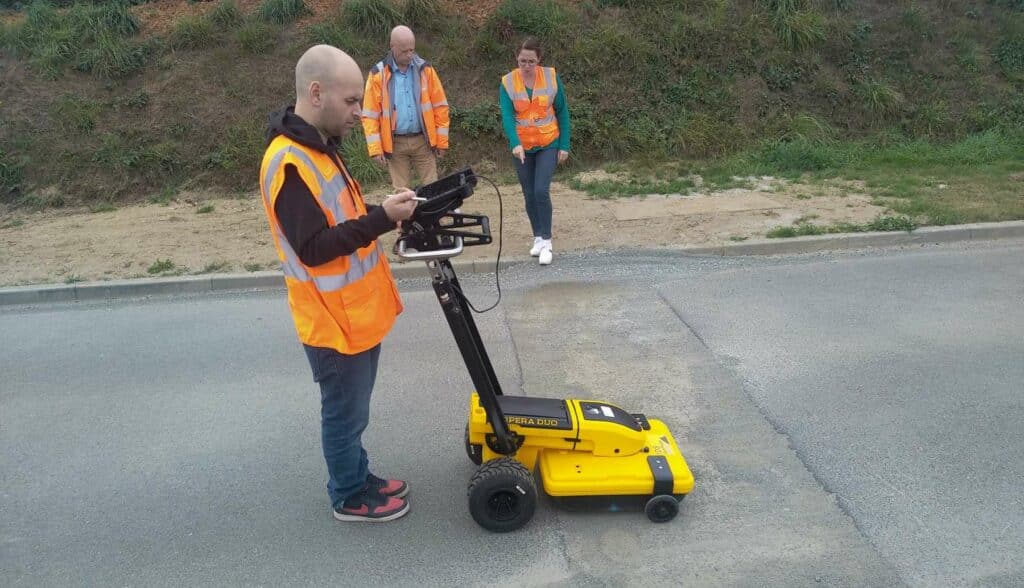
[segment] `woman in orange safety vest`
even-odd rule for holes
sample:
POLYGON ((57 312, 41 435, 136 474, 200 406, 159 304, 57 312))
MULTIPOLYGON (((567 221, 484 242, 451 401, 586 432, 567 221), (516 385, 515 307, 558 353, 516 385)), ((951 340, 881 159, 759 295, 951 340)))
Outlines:
POLYGON ((518 67, 502 77, 499 94, 503 126, 514 160, 534 238, 529 254, 539 258, 540 265, 549 265, 552 260, 552 205, 550 197, 550 184, 556 165, 567 160, 570 148, 570 116, 562 84, 554 68, 541 66, 543 51, 537 39, 529 38, 520 44, 516 53, 518 67))

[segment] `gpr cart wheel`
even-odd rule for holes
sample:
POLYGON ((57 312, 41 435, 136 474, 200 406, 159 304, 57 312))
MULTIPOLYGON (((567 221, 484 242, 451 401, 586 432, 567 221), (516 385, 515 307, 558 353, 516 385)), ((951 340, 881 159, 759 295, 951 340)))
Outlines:
POLYGON ((657 495, 648 500, 645 507, 645 512, 651 521, 657 523, 662 523, 670 521, 678 514, 679 508, 678 501, 672 495, 657 495))
POLYGON ((470 482, 468 493, 470 514, 481 527, 494 532, 509 532, 520 528, 530 521, 534 513, 537 501, 537 493, 532 475, 521 463, 510 457, 502 457, 485 463, 480 466, 470 482))
POLYGON ((465 430, 465 450, 471 462, 479 466, 482 462, 482 445, 478 444, 470 444, 469 424, 467 422, 465 430))

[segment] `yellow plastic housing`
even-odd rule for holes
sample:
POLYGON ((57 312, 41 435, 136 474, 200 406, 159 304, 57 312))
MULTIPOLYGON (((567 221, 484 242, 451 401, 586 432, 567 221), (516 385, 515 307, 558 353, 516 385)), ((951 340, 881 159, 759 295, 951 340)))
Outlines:
MULTIPOLYGON (((620 408, 605 402, 567 399, 572 430, 547 428, 544 423, 519 416, 505 415, 510 431, 523 436, 523 442, 514 457, 531 471, 538 465, 545 493, 556 497, 585 496, 653 495, 655 481, 649 461, 650 456, 666 458, 672 478, 672 494, 681 495, 689 493, 694 485, 694 479, 682 453, 667 426, 661 420, 649 419, 650 430, 636 431, 619 423, 585 418, 584 405, 598 404, 625 412, 620 408)), ((493 432, 477 394, 473 393, 470 400, 469 429, 470 443, 482 446, 482 457, 485 462, 502 456, 488 448, 485 437, 493 432)))

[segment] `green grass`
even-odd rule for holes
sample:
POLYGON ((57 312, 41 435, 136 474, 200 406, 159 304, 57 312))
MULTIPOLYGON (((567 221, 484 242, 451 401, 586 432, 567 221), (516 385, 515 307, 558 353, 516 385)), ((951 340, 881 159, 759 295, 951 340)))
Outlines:
POLYGON ((883 117, 892 117, 898 114, 904 107, 906 100, 903 94, 885 82, 877 80, 866 80, 855 84, 854 91, 855 95, 860 99, 864 109, 871 114, 883 117))
MULTIPOLYGON (((839 175, 878 182, 884 200, 924 222, 1001 217, 1015 210, 1011 191, 1003 185, 1002 159, 979 165, 989 176, 966 169, 948 177, 943 163, 897 164, 922 155, 917 140, 927 140, 929 155, 990 129, 1024 126, 1024 100, 1014 76, 1021 58, 1019 10, 987 1, 971 4, 975 16, 964 17, 964 7, 905 2, 882 9, 879 3, 825 0, 704 0, 695 3, 670 0, 506 0, 482 23, 471 23, 461 14, 434 13, 441 0, 346 0, 333 15, 297 26, 298 2, 265 2, 260 10, 266 19, 241 17, 238 0, 223 0, 208 9, 197 34, 142 38, 129 12, 116 3, 52 0, 70 8, 57 10, 41 1, 24 10, 22 21, 3 29, 4 57, 32 70, 33 92, 8 94, 2 109, 17 114, 0 127, 0 149, 25 165, 17 171, 0 167, 0 198, 11 203, 37 187, 51 186, 88 204, 105 194, 143 199, 188 177, 197 188, 250 189, 262 149, 264 114, 290 99, 289 66, 308 44, 326 42, 351 52, 366 69, 386 51, 388 28, 400 22, 413 23, 422 54, 437 66, 452 105, 452 149, 444 164, 451 167, 494 161, 507 172, 508 155, 496 108, 497 78, 512 66, 512 48, 527 35, 539 36, 547 51, 545 62, 559 69, 573 115, 572 173, 610 161, 702 161, 711 186, 741 185, 752 169, 783 177, 839 175), (981 182, 991 193, 975 195, 974 210, 927 183, 929 176, 981 182), (869 165, 858 160, 884 151, 895 160, 869 165), (62 165, 34 165, 53 147, 62 165), (202 45, 186 57, 165 49, 202 45), (80 98, 57 105, 66 93, 80 98), (217 113, 197 119, 195 112, 217 113)), ((364 183, 385 182, 387 172, 370 164, 355 136, 345 144, 346 156, 364 183)))
POLYGON ((107 202, 103 202, 96 205, 90 208, 90 213, 102 213, 113 212, 117 210, 117 207, 111 203, 107 202))
POLYGON ((261 55, 270 51, 277 44, 278 28, 264 22, 257 20, 251 20, 242 25, 238 30, 236 36, 239 43, 246 52, 256 55, 261 55))
POLYGON ((49 208, 61 208, 67 205, 68 200, 62 193, 30 193, 17 198, 13 203, 15 207, 23 207, 35 211, 40 211, 49 208))
POLYGON ((769 238, 788 238, 792 237, 855 232, 896 231, 912 231, 917 228, 917 224, 907 216, 881 216, 867 223, 838 223, 826 226, 817 225, 798 218, 796 226, 782 226, 772 229, 765 234, 769 238))
POLYGON ((217 41, 216 26, 212 20, 204 15, 188 15, 176 20, 170 32, 170 45, 177 49, 199 49, 212 46, 217 41))
POLYGON ((371 55, 379 59, 381 50, 381 43, 371 41, 354 29, 350 23, 345 20, 342 12, 338 12, 335 16, 324 21, 312 24, 305 32, 310 45, 325 44, 340 48, 354 56, 364 56, 371 55))
POLYGON ((27 8, 25 21, 8 29, 5 34, 6 44, 27 60, 35 70, 49 78, 59 78, 68 66, 106 78, 123 77, 140 69, 146 57, 146 46, 127 41, 139 31, 139 23, 129 10, 129 4, 122 2, 90 4, 86 3, 76 4, 64 11, 58 11, 47 2, 34 2, 27 8))
POLYGON ((244 18, 237 4, 234 0, 221 0, 207 15, 208 20, 220 31, 238 28, 243 23, 244 18))
POLYGON ((176 268, 176 265, 169 259, 162 260, 158 259, 146 269, 148 274, 160 274, 172 271, 176 268))
POLYGON ((207 204, 202 206, 197 209, 197 214, 208 214, 214 212, 215 206, 211 204, 207 204))
POLYGON ((132 94, 114 99, 111 104, 116 108, 141 109, 147 107, 150 101, 150 96, 145 90, 140 90, 132 94))
MULTIPOLYGON (((1024 175, 1024 163, 1020 156, 1024 149, 1024 130, 1012 130, 994 130, 974 135, 953 143, 945 143, 920 140, 894 143, 798 141, 768 143, 760 149, 739 154, 710 164, 698 170, 708 184, 720 188, 728 184, 730 178, 767 175, 811 182, 832 178, 866 182, 869 192, 876 197, 876 203, 908 217, 916 223, 936 225, 1024 219, 1024 200, 1021 196, 1021 180, 1024 175)), ((782 228, 783 233, 801 229, 782 228)))
POLYGON ((96 37, 95 43, 84 50, 79 56, 75 64, 75 68, 85 72, 89 72, 101 78, 116 79, 128 77, 135 74, 143 68, 149 55, 153 52, 155 45, 133 43, 106 31, 101 31, 96 37))
POLYGON ((165 186, 160 192, 150 198, 150 202, 154 204, 158 204, 166 206, 177 196, 177 188, 173 186, 165 186))
POLYGON ((50 109, 50 113, 57 124, 63 132, 72 132, 76 133, 94 130, 101 108, 100 103, 87 97, 75 94, 65 94, 58 98, 50 109))
POLYGON ((208 264, 198 273, 203 274, 222 272, 231 269, 231 264, 226 261, 216 261, 208 264))
POLYGON ((262 264, 253 262, 251 263, 245 263, 243 266, 246 271, 250 272, 254 272, 261 271, 263 268, 262 264))
POLYGON ((365 187, 371 187, 383 184, 388 177, 388 172, 370 159, 361 127, 355 129, 342 141, 340 150, 345 163, 353 177, 365 187))
POLYGON ((691 177, 678 177, 666 181, 634 176, 625 181, 611 180, 603 180, 584 182, 577 177, 572 178, 566 183, 573 189, 582 191, 595 198, 608 198, 625 197, 639 195, 668 194, 687 194, 693 191, 697 185, 691 177))
POLYGON ((258 19, 264 22, 281 25, 290 23, 309 13, 309 9, 305 5, 304 0, 264 0, 257 9, 255 14, 258 19))
POLYGON ((779 37, 785 47, 792 51, 798 52, 810 49, 824 42, 826 38, 826 23, 823 15, 811 10, 798 10, 780 17, 776 21, 776 26, 779 37))
POLYGON ((419 30, 428 30, 437 28, 442 19, 442 15, 441 8, 437 0, 406 0, 403 12, 404 23, 419 30))
POLYGON ((217 149, 207 157, 207 166, 214 168, 226 175, 237 185, 248 185, 252 180, 252 165, 258 165, 265 146, 265 123, 259 119, 240 123, 228 128, 217 149))
POLYGON ((17 198, 20 192, 21 187, 24 175, 24 164, 12 154, 0 149, 0 203, 10 202, 17 198))
POLYGON ((342 21, 356 31, 374 40, 378 40, 386 46, 387 40, 386 36, 394 26, 402 23, 403 15, 391 0, 347 0, 342 7, 342 21))
MULTIPOLYGON (((523 37, 529 35, 537 37, 543 45, 550 47, 563 45, 568 39, 562 33, 566 32, 574 16, 552 0, 538 0, 530 2, 524 2, 520 0, 505 0, 488 20, 487 33, 494 35, 496 39, 512 48, 523 37)), ((511 53, 508 58, 511 62, 511 53)))
POLYGON ((0 225, 0 229, 4 229, 17 228, 21 227, 25 225, 24 219, 12 219, 14 220, 7 221, 0 225))
POLYGON ((123 136, 111 133, 107 133, 101 136, 99 147, 92 153, 92 161, 96 163, 111 167, 117 171, 122 172, 138 167, 142 161, 142 153, 123 136))

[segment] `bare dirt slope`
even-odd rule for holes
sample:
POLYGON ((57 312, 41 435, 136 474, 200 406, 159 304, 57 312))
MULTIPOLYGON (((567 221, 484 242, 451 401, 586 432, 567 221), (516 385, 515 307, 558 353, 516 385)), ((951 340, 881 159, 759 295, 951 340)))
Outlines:
MULTIPOLYGON (((167 205, 153 204, 130 206, 106 212, 60 209, 34 213, 20 210, 0 214, 0 285, 6 286, 219 272, 243 272, 277 268, 276 256, 258 194, 228 199, 214 194, 186 193, 167 205), (198 213, 212 205, 212 212, 198 213)), ((767 179, 752 182, 752 189, 736 189, 704 194, 606 199, 596 199, 557 183, 553 185, 555 264, 559 252, 594 249, 678 246, 725 243, 763 235, 771 228, 804 219, 820 224, 843 222, 865 223, 883 213, 856 184, 808 186, 767 179)), ((524 257, 533 240, 518 186, 503 186, 504 220, 504 257, 524 257)), ((481 185, 462 211, 489 215, 496 234, 498 225, 498 200, 492 187, 481 185)), ((498 243, 466 250, 463 259, 494 258, 498 243)), ((395 237, 392 233, 383 238, 389 252, 395 237)), ((371 201, 380 201, 381 193, 369 195, 371 201)))

